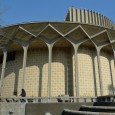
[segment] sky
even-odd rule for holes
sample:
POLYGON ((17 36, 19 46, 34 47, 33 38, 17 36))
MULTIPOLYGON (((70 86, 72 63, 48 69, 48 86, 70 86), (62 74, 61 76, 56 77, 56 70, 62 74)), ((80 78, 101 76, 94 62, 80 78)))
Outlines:
POLYGON ((2 26, 11 25, 13 24, 34 21, 64 21, 65 17, 69 7, 73 7, 77 8, 86 9, 92 10, 100 13, 106 16, 114 22, 115 22, 115 0, 0 0, 0 23, 2 26))

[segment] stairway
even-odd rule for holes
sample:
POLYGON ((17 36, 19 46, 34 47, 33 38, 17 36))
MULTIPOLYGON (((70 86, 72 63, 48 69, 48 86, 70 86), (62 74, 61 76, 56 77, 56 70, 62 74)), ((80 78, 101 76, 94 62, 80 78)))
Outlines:
POLYGON ((84 105, 80 107, 80 111, 84 111, 97 112, 103 112, 110 113, 108 112, 115 113, 115 107, 112 107, 108 106, 110 107, 106 106, 88 106, 84 105))
POLYGON ((74 110, 64 109, 62 115, 115 115, 115 106, 113 106, 115 103, 114 102, 110 103, 108 102, 104 102, 102 103, 95 103, 94 106, 92 106, 82 105, 79 110, 79 111, 74 110))
POLYGON ((101 112, 96 112, 82 111, 77 111, 65 109, 64 110, 62 114, 63 115, 115 115, 115 113, 111 113, 101 112))

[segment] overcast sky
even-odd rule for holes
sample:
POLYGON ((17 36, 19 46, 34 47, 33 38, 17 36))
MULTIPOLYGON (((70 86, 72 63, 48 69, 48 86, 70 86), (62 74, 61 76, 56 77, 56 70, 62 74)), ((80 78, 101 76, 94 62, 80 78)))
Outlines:
POLYGON ((115 0, 0 0, 0 11, 4 12, 3 13, 1 17, 0 15, 0 21, 1 21, 3 26, 6 25, 14 24, 18 23, 34 21, 63 21, 66 15, 68 8, 72 6, 76 8, 76 7, 84 9, 86 8, 87 9, 93 10, 102 14, 108 17, 114 22, 115 22, 115 0))

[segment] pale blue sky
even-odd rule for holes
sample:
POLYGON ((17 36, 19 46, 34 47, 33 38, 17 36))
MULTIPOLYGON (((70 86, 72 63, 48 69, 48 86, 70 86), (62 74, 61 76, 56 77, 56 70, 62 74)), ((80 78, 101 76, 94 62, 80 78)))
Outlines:
POLYGON ((25 22, 36 21, 63 21, 66 15, 68 8, 72 6, 84 9, 84 8, 96 11, 108 17, 114 22, 115 22, 115 0, 0 0, 0 11, 4 12, 0 18, 1 23, 2 21, 2 25, 7 25, 19 23, 25 22))

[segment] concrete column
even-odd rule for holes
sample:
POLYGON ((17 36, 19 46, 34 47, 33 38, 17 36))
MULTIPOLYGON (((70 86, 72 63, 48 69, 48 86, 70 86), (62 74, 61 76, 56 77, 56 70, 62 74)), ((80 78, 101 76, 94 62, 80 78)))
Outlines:
POLYGON ((48 97, 51 97, 51 68, 52 56, 52 49, 53 45, 52 44, 48 44, 49 55, 48 68, 48 97))
POLYGON ((115 66, 115 49, 114 51, 114 68, 115 66))
POLYGON ((25 72, 27 59, 27 54, 28 46, 23 46, 24 53, 23 56, 23 69, 22 78, 23 76, 22 83, 22 89, 24 89, 25 77, 25 72))
POLYGON ((97 15, 98 25, 100 25, 100 17, 99 12, 97 15))
POLYGON ((101 97, 103 94, 103 87, 102 76, 101 67, 100 54, 100 50, 101 49, 97 48, 97 57, 98 67, 99 77, 100 87, 100 91, 101 97))
MULTIPOLYGON (((114 68, 115 68, 115 50, 113 49, 114 51, 113 51, 113 54, 114 56, 113 57, 114 57, 114 68)), ((113 83, 113 95, 115 94, 115 90, 114 90, 114 81, 111 82, 113 83)), ((112 74, 112 78, 114 78, 114 74, 112 74)), ((113 80, 113 79, 112 79, 113 80)))
POLYGON ((69 9, 70 17, 70 21, 73 21, 73 8, 71 8, 69 9))
POLYGON ((76 97, 79 97, 79 84, 78 71, 78 45, 74 45, 75 59, 75 81, 76 93, 76 97))
POLYGON ((109 59, 110 71, 111 79, 112 91, 113 96, 114 94, 114 80, 113 82, 114 75, 112 69, 111 59, 110 61, 109 59))
POLYGON ((76 16, 77 12, 76 14, 76 9, 73 9, 73 21, 76 22, 77 21, 76 16))
MULTIPOLYGON (((114 74, 112 74, 112 78, 113 90, 113 96, 115 94, 114 85, 114 80, 113 82, 114 74)), ((113 55, 114 59, 114 69, 115 67, 115 50, 113 51, 114 57, 113 55)), ((113 73, 114 73, 114 72, 113 71, 113 73)))
POLYGON ((3 81, 5 73, 6 65, 7 55, 7 51, 5 51, 7 50, 3 51, 3 60, 2 67, 1 74, 0 87, 0 96, 2 93, 2 89, 3 81))

